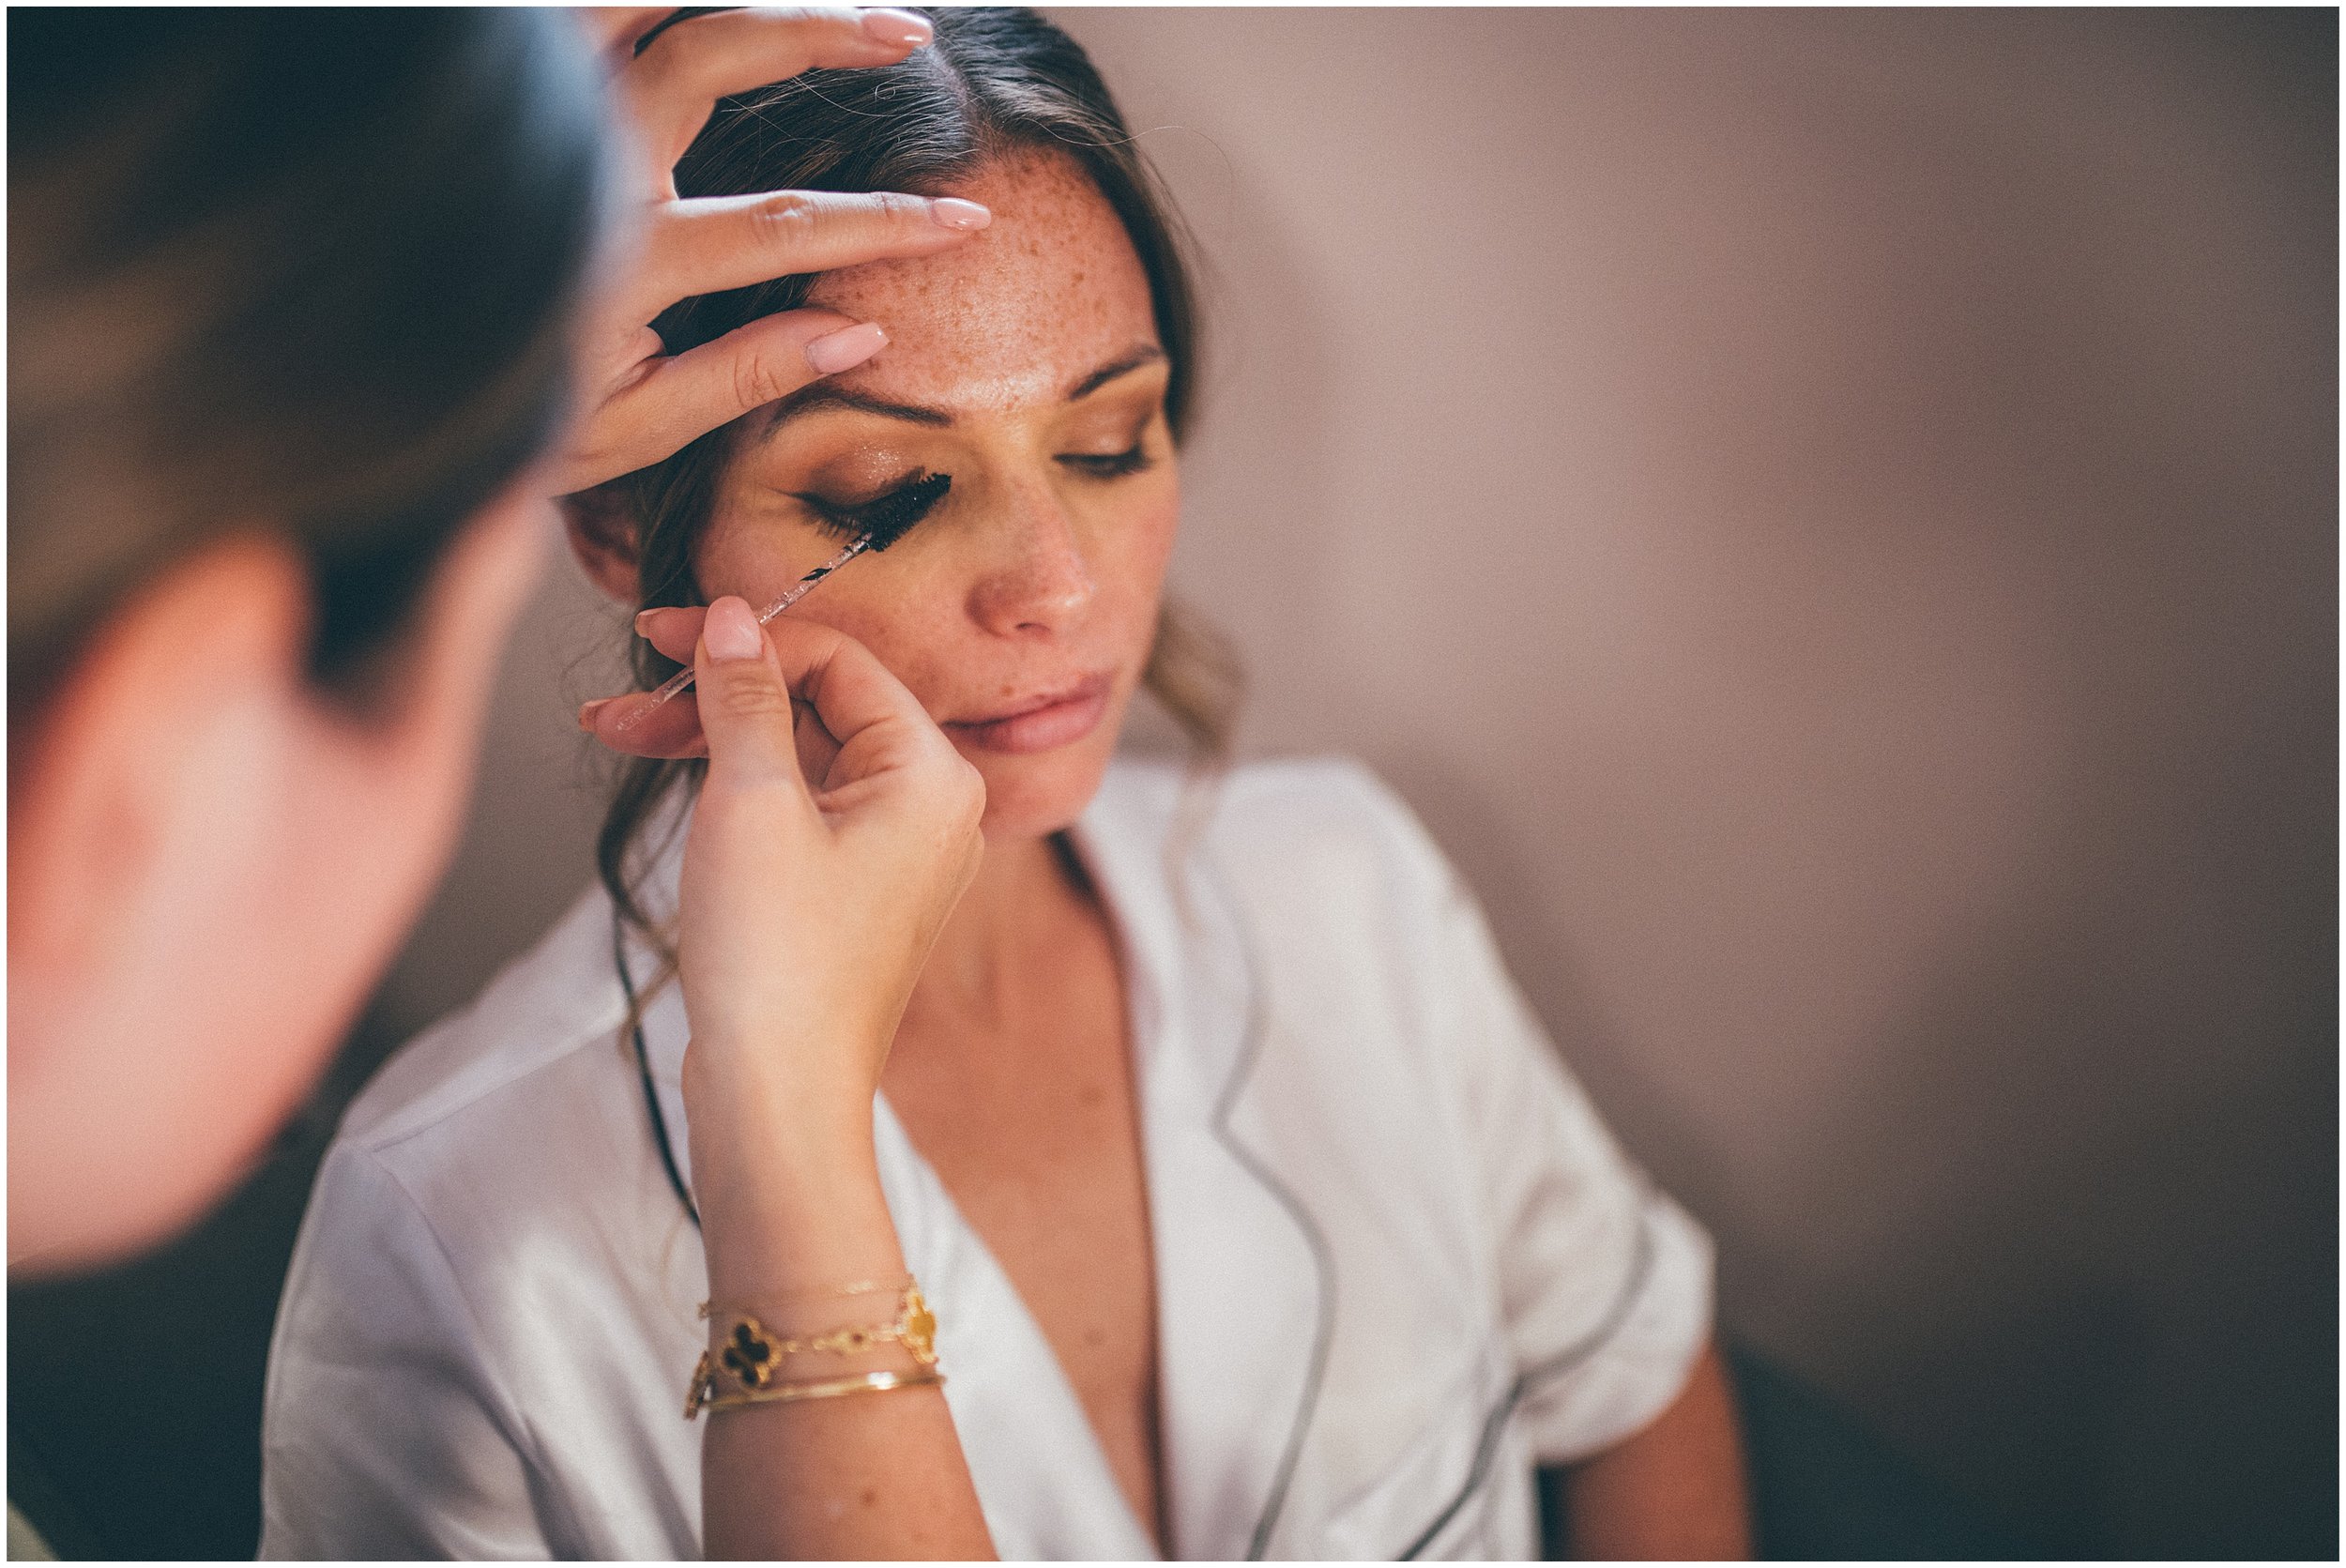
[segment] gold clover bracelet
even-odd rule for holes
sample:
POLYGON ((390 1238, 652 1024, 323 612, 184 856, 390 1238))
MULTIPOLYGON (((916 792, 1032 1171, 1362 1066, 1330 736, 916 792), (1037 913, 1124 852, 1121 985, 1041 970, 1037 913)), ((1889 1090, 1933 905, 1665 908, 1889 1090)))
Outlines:
POLYGON ((685 1415, 693 1420, 701 1409, 941 1383, 943 1376, 936 1372, 935 1317, 917 1286, 904 1287, 896 1318, 888 1324, 849 1326, 802 1337, 774 1337, 754 1315, 738 1319, 720 1350, 702 1352, 688 1389, 685 1415), (876 1372, 811 1383, 777 1383, 776 1378, 785 1357, 806 1353, 854 1354, 889 1343, 901 1344, 919 1365, 920 1371, 905 1374, 876 1372))

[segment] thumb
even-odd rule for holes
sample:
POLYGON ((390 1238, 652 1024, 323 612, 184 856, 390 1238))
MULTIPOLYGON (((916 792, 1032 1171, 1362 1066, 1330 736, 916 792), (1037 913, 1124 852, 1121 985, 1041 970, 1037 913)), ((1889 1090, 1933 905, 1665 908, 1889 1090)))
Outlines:
POLYGON ((748 603, 738 597, 724 595, 708 605, 694 662, 699 720, 708 746, 711 783, 732 789, 787 783, 802 800, 809 800, 795 752, 792 697, 779 662, 748 603))

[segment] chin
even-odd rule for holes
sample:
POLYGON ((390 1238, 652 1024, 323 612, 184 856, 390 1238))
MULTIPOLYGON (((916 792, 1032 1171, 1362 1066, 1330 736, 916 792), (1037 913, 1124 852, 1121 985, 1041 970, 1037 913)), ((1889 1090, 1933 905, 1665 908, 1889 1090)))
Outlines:
POLYGON ((962 754, 983 774, 988 794, 981 829, 987 840, 1004 842, 1045 837, 1074 825, 1096 793, 1115 748, 1115 726, 1104 724, 1096 735, 1058 751, 1028 755, 1005 755, 961 745, 962 754))

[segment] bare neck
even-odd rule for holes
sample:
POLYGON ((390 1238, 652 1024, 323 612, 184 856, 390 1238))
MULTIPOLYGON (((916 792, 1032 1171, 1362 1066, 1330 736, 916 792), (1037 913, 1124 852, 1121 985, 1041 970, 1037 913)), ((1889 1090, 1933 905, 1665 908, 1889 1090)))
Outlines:
POLYGON ((1080 864, 1059 835, 988 843, 980 871, 939 934, 906 1012, 905 1026, 917 1033, 948 1019, 964 1028, 1006 1023, 1035 1003, 1048 984, 1051 952, 1062 951, 1069 925, 1101 919, 1096 896, 1080 864))

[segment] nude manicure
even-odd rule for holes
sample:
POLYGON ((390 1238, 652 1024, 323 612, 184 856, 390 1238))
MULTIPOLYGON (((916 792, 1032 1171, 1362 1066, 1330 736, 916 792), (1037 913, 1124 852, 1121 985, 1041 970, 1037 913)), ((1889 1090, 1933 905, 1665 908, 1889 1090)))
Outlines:
POLYGON ((704 625, 702 644, 710 659, 728 662, 755 658, 763 651, 763 632, 745 601, 728 595, 712 601, 704 625))
POLYGON ((820 374, 831 374, 847 370, 872 358, 888 343, 886 333, 875 323, 860 323, 814 339, 807 343, 803 352, 808 364, 820 374))
POLYGON ((867 35, 876 41, 892 46, 920 48, 932 40, 933 29, 925 19, 907 11, 891 8, 873 8, 861 12, 861 24, 867 35))
POLYGON ((958 231, 975 231, 983 229, 990 224, 992 218, 991 210, 980 204, 958 198, 941 198, 931 202, 931 214, 934 221, 942 226, 958 231))

